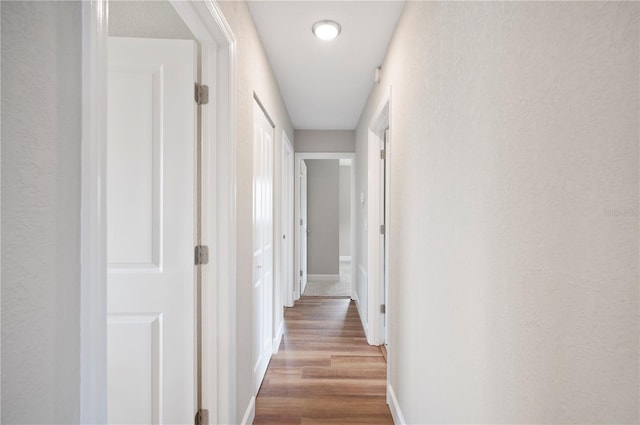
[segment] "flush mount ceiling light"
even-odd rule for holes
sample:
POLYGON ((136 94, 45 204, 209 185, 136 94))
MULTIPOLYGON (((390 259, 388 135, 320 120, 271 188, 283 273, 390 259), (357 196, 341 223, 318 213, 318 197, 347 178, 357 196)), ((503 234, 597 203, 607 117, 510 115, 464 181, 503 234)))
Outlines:
POLYGON ((322 40, 331 40, 337 37, 340 33, 341 29, 340 25, 336 22, 331 20, 323 20, 315 23, 312 27, 312 31, 315 36, 322 40))

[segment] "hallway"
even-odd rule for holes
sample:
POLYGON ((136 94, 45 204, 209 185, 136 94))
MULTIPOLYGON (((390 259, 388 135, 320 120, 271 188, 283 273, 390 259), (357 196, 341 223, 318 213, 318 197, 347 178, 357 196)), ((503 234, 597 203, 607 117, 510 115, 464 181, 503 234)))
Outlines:
MULTIPOLYGON (((548 2, 162 0, 0 1, 1 125, 0 138, 1 424, 207 423, 211 424, 468 424, 640 424, 640 1, 548 2), (336 283, 339 263, 326 268, 310 264, 308 244, 327 233, 310 222, 309 211, 335 217, 334 205, 303 202, 310 186, 306 160, 331 160, 343 172, 350 159, 350 249, 341 253, 340 238, 330 246, 331 259, 351 258, 349 298, 328 298, 335 293, 305 291, 308 282, 336 283), (378 347, 367 343, 388 345, 387 364, 378 347)), ((335 194, 335 186, 318 178, 320 188, 335 194)))
POLYGON ((393 424, 385 399, 386 373, 386 363, 379 348, 367 344, 355 303, 346 298, 303 297, 285 312, 285 332, 278 354, 273 356, 257 398, 255 424, 393 424))

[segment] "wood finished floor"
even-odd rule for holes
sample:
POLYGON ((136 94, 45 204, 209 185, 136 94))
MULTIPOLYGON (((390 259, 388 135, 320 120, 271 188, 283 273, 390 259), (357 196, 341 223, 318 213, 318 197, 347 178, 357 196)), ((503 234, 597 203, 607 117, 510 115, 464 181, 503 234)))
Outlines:
POLYGON ((386 401, 386 364, 379 347, 374 347, 367 344, 361 323, 354 303, 348 299, 312 297, 303 297, 285 312, 285 334, 278 353, 272 358, 256 401, 256 414, 254 425, 272 424, 291 425, 331 424, 368 425, 393 423, 386 401))

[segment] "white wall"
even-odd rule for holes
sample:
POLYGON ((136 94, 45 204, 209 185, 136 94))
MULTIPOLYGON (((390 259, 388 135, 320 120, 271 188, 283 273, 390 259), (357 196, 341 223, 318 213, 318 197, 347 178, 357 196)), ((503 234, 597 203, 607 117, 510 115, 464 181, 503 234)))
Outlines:
POLYGON ((351 165, 342 164, 342 160, 340 165, 339 198, 339 253, 340 257, 347 257, 351 256, 351 165))
POLYGON ((355 152, 355 131, 351 130, 295 130, 295 137, 294 150, 297 152, 355 152))
POLYGON ((308 232, 307 247, 307 266, 309 275, 339 275, 339 213, 340 169, 339 160, 320 159, 318 160, 305 160, 307 167, 307 218, 308 232))
MULTIPOLYGON (((385 91, 392 86, 390 265, 390 381, 406 423, 639 423, 638 227, 639 53, 639 4, 610 2, 407 2, 382 68, 382 83, 373 89, 357 130, 358 190, 366 190, 367 126, 385 91)), ((359 208, 359 262, 366 265, 363 224, 363 208, 359 208)))
MULTIPOLYGON (((280 217, 281 199, 281 160, 280 156, 283 129, 293 143, 293 129, 288 112, 281 97, 278 85, 274 77, 245 1, 220 1, 219 5, 237 40, 237 82, 236 115, 237 177, 236 195, 237 209, 237 338, 237 413, 236 424, 241 421, 252 396, 252 366, 251 355, 252 327, 251 313, 252 301, 252 268, 245 265, 252 263, 253 237, 252 233, 253 135, 253 113, 254 91, 259 98, 275 124, 274 165, 274 217, 280 217)), ((274 224, 275 242, 281 242, 280 220, 275 220, 274 224)), ((278 255, 274 258, 275 268, 275 282, 280 281, 280 259, 278 255)), ((280 312, 277 320, 282 321, 282 296, 277 297, 280 306, 273 311, 280 312)))
POLYGON ((81 4, 77 2, 19 2, 2 2, 1 14, 2 146, 2 366, 2 422, 7 424, 28 423, 78 423, 80 418, 80 154, 81 128, 81 4))

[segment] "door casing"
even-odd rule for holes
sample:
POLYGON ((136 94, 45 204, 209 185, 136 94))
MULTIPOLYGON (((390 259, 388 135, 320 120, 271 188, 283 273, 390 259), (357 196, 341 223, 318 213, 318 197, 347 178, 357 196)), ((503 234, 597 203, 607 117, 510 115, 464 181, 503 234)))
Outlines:
POLYGON ((298 256, 300 263, 300 270, 298 278, 298 290, 300 295, 304 294, 305 289, 308 282, 308 237, 309 233, 308 218, 308 172, 306 161, 300 161, 300 174, 296 177, 300 188, 300 198, 297 204, 299 208, 299 218, 296 223, 300 236, 300 248, 298 256))
MULTIPOLYGON (((300 254, 302 248, 301 244, 300 225, 300 207, 301 191, 299 175, 300 175, 301 161, 315 159, 350 159, 352 164, 351 169, 351 224, 352 222, 350 239, 352 258, 355 251, 355 227, 356 207, 355 180, 356 172, 355 153, 351 153, 321 152, 317 153, 305 152, 295 152, 295 168, 294 172, 296 177, 294 180, 295 184, 295 218, 294 222, 295 236, 295 270, 294 279, 295 283, 294 300, 298 300, 301 295, 301 290, 299 280, 301 267, 300 254)), ((356 269, 352 262, 351 273, 351 298, 355 300, 355 283, 356 269)))

